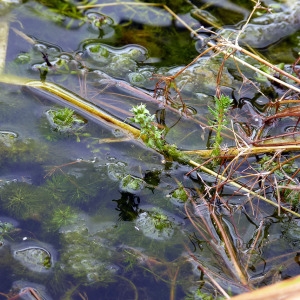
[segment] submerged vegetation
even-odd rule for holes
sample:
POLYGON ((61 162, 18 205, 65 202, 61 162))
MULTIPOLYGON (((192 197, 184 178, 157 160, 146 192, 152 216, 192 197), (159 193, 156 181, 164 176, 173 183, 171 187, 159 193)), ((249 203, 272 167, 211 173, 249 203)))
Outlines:
POLYGON ((20 182, 13 182, 4 186, 0 191, 1 200, 3 209, 7 211, 14 217, 24 219, 33 218, 38 217, 40 205, 38 189, 32 185, 27 183, 20 182))
MULTIPOLYGON (((26 278, 24 269, 36 252, 42 260, 36 264, 50 272, 40 279, 34 266, 28 279, 42 281, 56 298, 65 299, 77 298, 88 299, 100 294, 109 299, 155 299, 161 291, 163 299, 219 299, 244 293, 299 274, 299 149, 299 35, 290 38, 298 41, 289 55, 293 59, 280 64, 264 46, 273 49, 269 37, 275 25, 281 38, 296 30, 288 16, 295 19, 299 12, 299 1, 269 14, 270 9, 257 0, 252 11, 245 5, 233 5, 241 22, 235 28, 222 28, 218 10, 197 7, 193 3, 173 3, 171 8, 161 3, 126 2, 73 4, 60 1, 45 3, 27 3, 26 17, 34 15, 37 23, 55 25, 59 36, 64 33, 61 45, 56 46, 48 35, 46 43, 36 28, 12 31, 27 45, 6 68, 9 72, 32 78, 13 77, 14 84, 25 86, 23 91, 7 91, 14 97, 24 97, 30 113, 25 112, 26 105, 19 106, 20 119, 11 120, 12 112, 5 120, 8 128, 1 129, 0 152, 1 156, 0 207, 3 214, 17 219, 25 229, 15 231, 11 223, 0 220, 1 251, 12 260, 22 253, 12 265, 13 273, 26 278), (39 240, 49 240, 60 249, 57 262, 51 245, 36 249, 34 243, 39 240), (52 287, 48 282, 60 285, 64 288, 52 287), (22 248, 22 242, 28 240, 28 246, 22 248), (252 54, 251 46, 257 47, 256 52, 252 54), (38 11, 47 9, 42 17, 38 11), (209 23, 209 30, 202 26, 209 23)), ((30 293, 30 297, 41 298, 29 282, 27 288, 7 291, 6 298, 11 299, 30 293)), ((12 83, 9 76, 2 74, 1 83, 12 83)), ((225 1, 219 4, 221 13, 227 10, 225 1)), ((21 13, 16 7, 21 23, 27 24, 21 13)), ((294 284, 287 291, 298 293, 294 284)), ((0 106, 2 117, 8 106, 0 106)))
POLYGON ((49 223, 51 228, 55 229, 53 230, 58 230, 62 227, 69 225, 74 224, 77 218, 77 214, 75 210, 72 207, 68 206, 61 206, 56 208, 49 223))
MULTIPOLYGON (((47 159, 49 154, 48 150, 48 146, 33 139, 27 139, 22 141, 21 139, 17 139, 17 135, 8 133, 10 135, 9 142, 5 140, 0 141, 0 154, 1 156, 0 161, 0 165, 3 166, 11 164, 26 163, 41 163, 47 159)), ((4 136, 7 136, 6 132, 4 136)))
POLYGON ((9 220, 4 221, 0 220, 0 249, 4 244, 4 239, 12 239, 11 235, 12 235, 15 230, 16 232, 15 224, 9 220))

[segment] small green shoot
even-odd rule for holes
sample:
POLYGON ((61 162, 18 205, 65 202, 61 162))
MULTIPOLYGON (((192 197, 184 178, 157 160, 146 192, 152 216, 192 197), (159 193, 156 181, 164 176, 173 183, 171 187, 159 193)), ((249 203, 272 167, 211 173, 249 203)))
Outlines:
POLYGON ((134 122, 140 125, 140 136, 147 146, 165 155, 173 160, 179 161, 185 163, 190 159, 178 149, 176 145, 171 145, 166 143, 164 136, 165 130, 160 129, 154 125, 155 115, 151 115, 149 111, 144 104, 139 104, 141 105, 134 106, 130 111, 134 113, 134 117, 130 118, 130 121, 134 122))
POLYGON ((165 144, 163 137, 164 130, 161 130, 156 127, 153 123, 154 123, 155 115, 151 115, 149 111, 144 104, 139 104, 141 105, 135 106, 129 111, 133 112, 134 116, 133 118, 130 118, 131 121, 136 123, 140 125, 141 129, 141 137, 142 135, 144 141, 148 147, 155 149, 161 152, 162 152, 165 144))
POLYGON ((59 207, 53 212, 51 222, 50 220, 50 225, 53 229, 55 231, 60 229, 61 227, 73 224, 76 222, 78 215, 70 206, 61 206, 63 207, 59 207))
MULTIPOLYGON (((71 133, 75 135, 76 137, 77 142, 80 142, 80 136, 89 136, 88 134, 84 133, 81 132, 81 130, 85 124, 86 120, 80 116, 75 113, 72 109, 68 108, 59 108, 61 109, 53 110, 55 109, 48 110, 46 114, 49 121, 53 129, 53 131, 61 133, 71 133)), ((50 140, 53 138, 50 136, 46 138, 50 140)))
POLYGON ((216 159, 219 155, 220 157, 221 149, 221 145, 223 140, 222 133, 222 132, 228 123, 227 117, 227 113, 231 105, 232 101, 228 96, 222 95, 218 98, 216 97, 214 98, 215 102, 215 106, 213 107, 208 107, 209 111, 213 118, 213 120, 209 121, 209 124, 215 128, 216 133, 214 139, 212 155, 216 159))
POLYGON ((84 122, 81 118, 77 117, 73 110, 68 108, 61 108, 63 109, 54 110, 50 110, 49 113, 52 116, 54 124, 58 127, 67 128, 65 127, 70 127, 74 124, 72 123, 84 123, 84 122))

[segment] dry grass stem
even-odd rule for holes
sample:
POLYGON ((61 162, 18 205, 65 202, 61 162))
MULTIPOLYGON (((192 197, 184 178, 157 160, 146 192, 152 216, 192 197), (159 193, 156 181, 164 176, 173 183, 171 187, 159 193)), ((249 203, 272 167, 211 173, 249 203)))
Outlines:
POLYGON ((284 281, 265 287, 259 289, 245 294, 240 295, 230 298, 232 300, 299 300, 300 288, 300 276, 296 276, 296 277, 284 280, 284 281))
MULTIPOLYGON (((274 202, 246 187, 245 187, 233 180, 228 180, 228 178, 224 177, 210 169, 192 160, 191 161, 190 159, 189 164, 195 167, 197 167, 201 170, 221 180, 227 184, 229 184, 234 187, 235 187, 240 191, 241 191, 246 195, 251 195, 260 199, 268 203, 273 206, 275 206, 278 210, 278 204, 274 202)), ((286 207, 282 207, 283 210, 299 218, 300 218, 300 214, 286 207)))
MULTIPOLYGON (((247 156, 252 155, 269 153, 273 153, 278 151, 289 152, 299 151, 300 149, 300 145, 285 145, 277 146, 269 145, 271 146, 267 146, 245 147, 235 147, 229 148, 225 150, 221 150, 220 158, 225 158, 230 159, 234 158, 238 156, 247 156)), ((197 155, 202 158, 210 158, 211 156, 212 150, 208 150, 204 149, 205 150, 189 150, 183 151, 184 153, 192 155, 197 155)))

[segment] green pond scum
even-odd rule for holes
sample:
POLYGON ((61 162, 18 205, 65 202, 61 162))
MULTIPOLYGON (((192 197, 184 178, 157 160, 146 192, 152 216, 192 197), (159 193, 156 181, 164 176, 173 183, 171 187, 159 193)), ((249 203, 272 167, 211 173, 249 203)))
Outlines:
MULTIPOLYGON (((229 50, 226 54, 207 48, 225 38, 235 40, 254 6, 248 1, 204 1, 198 0, 184 1, 64 1, 1 1, 0 8, 1 49, 6 49, 5 58, 0 55, 0 120, 0 294, 15 300, 31 289, 43 300, 155 299, 159 300, 224 299, 224 294, 217 289, 211 278, 230 296, 271 284, 276 278, 280 280, 299 275, 299 253, 300 222, 292 215, 261 200, 265 196, 276 204, 278 199, 295 212, 299 211, 299 152, 262 154, 250 156, 219 157, 222 152, 239 142, 250 143, 259 131, 263 141, 275 133, 284 140, 287 134, 295 142, 298 137, 297 115, 265 121, 276 108, 271 104, 285 96, 290 100, 298 99, 299 95, 244 65, 238 65, 229 50), (211 174, 205 171, 206 161, 192 150, 211 149, 209 158, 211 174), (246 193, 243 187, 251 187, 252 194, 246 193), (98 117, 95 107, 106 119, 98 117)), ((240 36, 240 45, 254 49, 272 63, 296 76, 299 72, 296 60, 300 51, 299 26, 294 22, 299 14, 299 1, 282 2, 271 0, 261 4, 274 9, 271 15, 265 8, 255 11, 246 29, 240 36)), ((278 78, 277 70, 265 66, 241 52, 238 58, 278 78)), ((285 79, 286 83, 292 84, 292 79, 285 79)))

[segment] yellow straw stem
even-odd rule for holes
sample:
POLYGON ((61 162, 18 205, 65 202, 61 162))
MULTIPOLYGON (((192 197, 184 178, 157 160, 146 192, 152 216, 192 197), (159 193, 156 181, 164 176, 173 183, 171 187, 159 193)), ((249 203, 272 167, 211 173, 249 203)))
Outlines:
POLYGON ((140 137, 140 130, 139 130, 128 124, 123 121, 121 121, 111 115, 102 109, 88 102, 79 96, 64 88, 63 88, 56 84, 48 82, 31 81, 27 83, 26 82, 26 86, 42 89, 59 97, 63 99, 86 112, 90 113, 92 116, 96 116, 113 124, 133 134, 135 138, 140 137))
MULTIPOLYGON (((220 157, 233 158, 231 157, 241 156, 252 155, 268 153, 274 153, 278 151, 284 152, 287 151, 300 151, 300 145, 293 145, 276 146, 268 145, 270 146, 248 147, 237 147, 229 148, 225 150, 220 150, 220 157)), ((183 153, 190 155, 198 155, 202 158, 210 158, 212 155, 212 150, 207 150, 203 149, 205 150, 191 150, 183 151, 183 153)), ((300 140, 299 143, 300 144, 300 140)))

